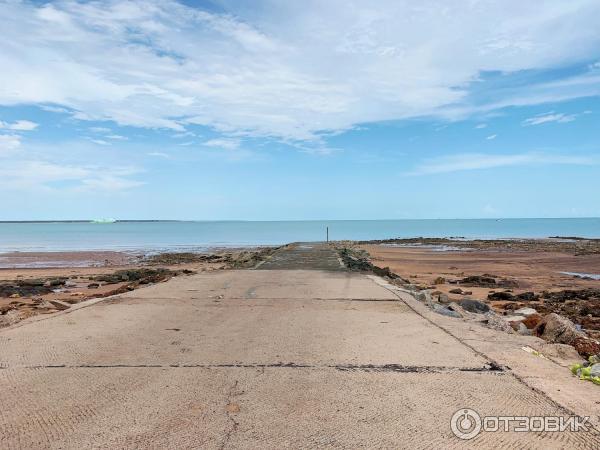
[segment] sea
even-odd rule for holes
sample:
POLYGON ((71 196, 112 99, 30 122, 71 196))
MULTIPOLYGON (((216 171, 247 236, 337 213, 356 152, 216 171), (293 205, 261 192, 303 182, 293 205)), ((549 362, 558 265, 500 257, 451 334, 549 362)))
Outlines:
POLYGON ((156 252, 165 251, 201 251, 215 248, 278 245, 293 242, 325 241, 328 235, 330 240, 365 240, 418 237, 484 238, 488 239, 519 238, 571 237, 600 238, 600 218, 546 218, 542 219, 436 219, 414 220, 321 220, 299 221, 117 221, 113 223, 101 222, 0 222, 0 253, 19 251, 26 252, 109 250, 156 252))

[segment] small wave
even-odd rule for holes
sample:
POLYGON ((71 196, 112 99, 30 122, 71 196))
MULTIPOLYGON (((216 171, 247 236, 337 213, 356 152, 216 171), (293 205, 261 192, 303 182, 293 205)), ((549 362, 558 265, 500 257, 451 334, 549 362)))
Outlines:
POLYGON ((459 247, 446 245, 424 244, 415 243, 405 244, 398 244, 390 243, 388 244, 379 244, 384 247, 403 248, 412 248, 425 249, 430 250, 436 252, 441 252, 464 251, 470 251, 474 249, 463 247, 459 247))
POLYGON ((596 280, 600 280, 600 274, 579 273, 577 272, 558 272, 565 275, 567 275, 572 276, 578 278, 596 280))

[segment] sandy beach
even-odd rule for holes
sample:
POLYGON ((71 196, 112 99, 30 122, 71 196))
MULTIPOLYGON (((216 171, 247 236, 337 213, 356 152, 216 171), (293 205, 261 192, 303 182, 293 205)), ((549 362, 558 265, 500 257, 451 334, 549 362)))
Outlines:
POLYGON ((596 278, 600 272, 600 243, 596 240, 562 239, 473 241, 465 240, 455 241, 440 239, 411 239, 407 240, 379 241, 375 243, 362 243, 358 246, 368 252, 373 263, 381 267, 385 267, 418 286, 431 289, 435 295, 444 294, 452 303, 468 297, 489 303, 498 312, 508 316, 518 308, 533 307, 540 313, 556 312, 569 318, 586 329, 591 336, 600 337, 600 281, 596 278), (499 285, 488 285, 477 282, 460 282, 468 277, 477 277, 488 276, 496 280, 499 285), (549 302, 558 294, 575 290, 574 296, 565 302, 549 302), (584 292, 590 295, 577 294, 584 292))

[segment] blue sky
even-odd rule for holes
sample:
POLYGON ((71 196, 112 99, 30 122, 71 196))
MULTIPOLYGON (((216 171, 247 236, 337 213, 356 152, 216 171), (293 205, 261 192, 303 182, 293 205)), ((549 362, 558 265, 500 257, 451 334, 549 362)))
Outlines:
POLYGON ((71 1, 27 2, 0 0, 0 68, 0 220, 63 219, 110 217, 125 219, 244 219, 248 220, 517 217, 600 217, 600 79, 600 2, 591 0, 525 2, 509 0, 460 2, 451 6, 445 1, 232 1, 71 1))

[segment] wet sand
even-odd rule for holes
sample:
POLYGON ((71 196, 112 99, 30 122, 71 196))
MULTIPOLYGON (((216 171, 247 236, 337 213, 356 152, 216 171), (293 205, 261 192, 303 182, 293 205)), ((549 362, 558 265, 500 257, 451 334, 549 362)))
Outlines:
MULTIPOLYGON (((439 277, 452 278, 459 278, 471 275, 493 274, 499 277, 515 279, 520 285, 513 290, 516 292, 568 289, 580 289, 592 287, 600 287, 598 280, 590 280, 563 274, 560 272, 571 272, 600 274, 600 254, 580 255, 569 253, 530 250, 526 251, 494 251, 480 250, 438 251, 428 248, 391 247, 382 245, 364 245, 360 247, 368 251, 372 260, 380 266, 388 266, 396 273, 417 283, 429 285, 434 284, 434 280, 439 277)), ((474 293, 487 295, 489 289, 473 288, 474 293)), ((440 286, 440 290, 452 289, 452 285, 440 286)))

